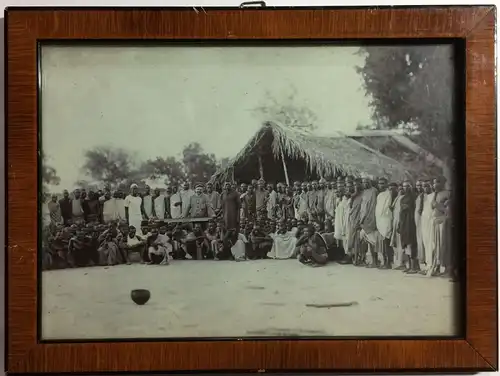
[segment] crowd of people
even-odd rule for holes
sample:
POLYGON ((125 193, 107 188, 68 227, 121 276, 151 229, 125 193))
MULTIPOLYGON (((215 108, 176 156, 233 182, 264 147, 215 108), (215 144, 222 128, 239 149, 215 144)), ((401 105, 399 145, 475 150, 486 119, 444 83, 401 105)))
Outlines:
POLYGON ((451 204, 450 191, 445 189, 445 179, 441 177, 413 181, 389 182, 384 176, 376 180, 349 176, 341 176, 329 181, 295 182, 292 186, 282 183, 268 184, 262 179, 240 184, 226 182, 221 189, 215 189, 213 183, 197 184, 192 187, 187 183, 153 191, 147 186, 140 192, 136 184, 131 185, 129 194, 107 188, 96 192, 77 189, 71 194, 65 190, 61 199, 53 195, 47 205, 51 223, 45 228, 43 246, 43 265, 45 269, 104 265, 108 266, 133 262, 168 265, 174 260, 185 259, 242 260, 297 258, 301 263, 315 267, 334 261, 359 267, 400 270, 406 273, 456 277, 456 253, 450 243, 452 237, 451 204))

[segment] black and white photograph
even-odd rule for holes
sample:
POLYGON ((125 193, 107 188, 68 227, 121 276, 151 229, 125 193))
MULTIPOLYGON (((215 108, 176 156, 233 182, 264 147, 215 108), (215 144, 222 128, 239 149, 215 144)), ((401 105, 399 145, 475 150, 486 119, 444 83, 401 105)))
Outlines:
POLYGON ((41 169, 40 184, 40 334, 42 340, 77 340, 186 338, 458 336, 459 245, 452 233, 456 230, 457 160, 453 133, 458 125, 454 115, 456 89, 453 46, 444 44, 382 45, 344 43, 276 44, 169 43, 143 44, 42 44, 40 50, 39 124, 41 169))

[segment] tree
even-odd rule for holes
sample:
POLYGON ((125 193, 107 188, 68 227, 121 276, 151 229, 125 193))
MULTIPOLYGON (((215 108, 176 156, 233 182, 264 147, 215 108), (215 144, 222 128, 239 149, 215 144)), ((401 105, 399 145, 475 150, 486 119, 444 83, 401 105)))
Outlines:
POLYGON ((360 52, 365 56, 364 66, 358 68, 358 72, 362 75, 367 95, 371 98, 370 104, 374 111, 373 116, 378 128, 386 128, 390 129, 399 128, 403 129, 421 146, 445 163, 441 166, 448 171, 451 167, 453 151, 452 138, 454 89, 453 84, 453 63, 452 48, 448 46, 436 45, 425 45, 421 46, 370 46, 362 48, 360 52))
POLYGON ((268 92, 266 94, 265 104, 254 108, 252 111, 262 118, 262 123, 271 122, 275 122, 282 125, 307 132, 314 131, 317 127, 316 123, 317 118, 314 112, 309 107, 297 104, 296 89, 292 87, 292 93, 282 100, 278 100, 268 92))
POLYGON ((96 147, 85 152, 84 156, 85 160, 84 164, 82 168, 85 174, 89 175, 93 180, 102 182, 105 184, 113 187, 130 179, 135 180, 136 178, 140 178, 138 170, 134 169, 134 165, 131 155, 126 151, 122 149, 103 146, 100 147, 96 147))
POLYGON ((43 153, 41 153, 41 159, 42 161, 41 166, 42 188, 45 196, 50 190, 48 186, 51 185, 59 185, 60 181, 60 177, 57 174, 56 170, 48 164, 48 160, 47 156, 43 153))
POLYGON ((204 153, 203 149, 199 143, 195 142, 184 147, 182 154, 183 156, 182 161, 184 165, 184 170, 186 174, 186 178, 193 183, 200 182, 205 182, 209 180, 212 175, 217 171, 217 162, 214 154, 210 154, 204 153))
POLYGON ((169 156, 165 158, 161 157, 157 157, 156 159, 152 159, 148 160, 142 165, 141 169, 148 177, 152 179, 156 179, 159 177, 165 177, 165 183, 168 184, 178 185, 187 178, 185 173, 183 164, 174 157, 169 156))

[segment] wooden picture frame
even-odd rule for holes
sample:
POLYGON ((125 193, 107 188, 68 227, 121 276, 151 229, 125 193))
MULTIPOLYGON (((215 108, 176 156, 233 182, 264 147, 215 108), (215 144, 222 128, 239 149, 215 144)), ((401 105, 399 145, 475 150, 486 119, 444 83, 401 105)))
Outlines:
POLYGON ((495 53, 495 6, 471 7, 383 8, 250 9, 190 8, 155 9, 151 8, 8 8, 6 12, 6 75, 7 193, 8 200, 7 211, 7 371, 15 373, 54 372, 225 371, 357 371, 380 370, 491 371, 498 369, 497 316, 496 166, 495 53), (43 40, 64 41, 87 39, 109 41, 175 39, 193 40, 358 39, 364 38, 456 38, 464 42, 466 66, 466 151, 466 261, 465 338, 413 339, 264 340, 228 340, 169 342, 40 343, 37 337, 38 283, 37 259, 38 201, 38 43, 43 40))

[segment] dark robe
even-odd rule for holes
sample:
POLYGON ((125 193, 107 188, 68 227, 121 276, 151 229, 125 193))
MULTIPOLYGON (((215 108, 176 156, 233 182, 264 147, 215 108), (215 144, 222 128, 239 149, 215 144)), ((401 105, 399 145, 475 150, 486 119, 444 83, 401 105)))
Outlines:
POLYGON ((256 218, 256 198, 255 193, 246 193, 243 197, 241 204, 242 204, 244 218, 248 221, 254 221, 256 218))
POLYGON ((67 224, 72 220, 72 200, 69 198, 64 198, 59 201, 61 213, 64 223, 67 224))
POLYGON ((400 215, 398 228, 398 232, 400 235, 401 244, 402 248, 405 248, 411 245, 412 253, 417 252, 417 247, 416 228, 414 216, 415 208, 415 198, 414 193, 410 192, 405 194, 401 197, 400 206, 400 215))
POLYGON ((227 229, 236 229, 239 225, 240 215, 239 215, 241 204, 240 199, 240 195, 236 191, 232 190, 229 192, 223 192, 221 199, 221 204, 224 222, 227 229))

